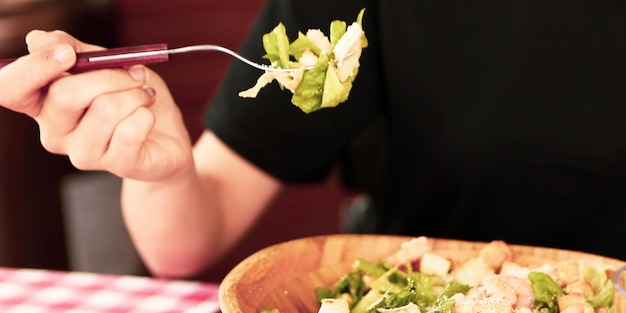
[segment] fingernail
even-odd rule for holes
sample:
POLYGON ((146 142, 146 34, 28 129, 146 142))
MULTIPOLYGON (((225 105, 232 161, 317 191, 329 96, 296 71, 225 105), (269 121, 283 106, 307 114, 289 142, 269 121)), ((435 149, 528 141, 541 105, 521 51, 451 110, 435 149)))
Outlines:
POLYGON ((150 97, 154 98, 156 95, 156 90, 153 88, 149 86, 143 86, 143 88, 150 97))
POLYGON ((63 45, 56 48, 55 49, 52 54, 52 58, 57 62, 62 64, 65 63, 69 62, 73 57, 74 53, 73 49, 69 46, 67 45, 63 45))
POLYGON ((146 72, 144 68, 140 66, 136 66, 128 69, 129 74, 133 79, 137 81, 142 82, 146 81, 146 72))

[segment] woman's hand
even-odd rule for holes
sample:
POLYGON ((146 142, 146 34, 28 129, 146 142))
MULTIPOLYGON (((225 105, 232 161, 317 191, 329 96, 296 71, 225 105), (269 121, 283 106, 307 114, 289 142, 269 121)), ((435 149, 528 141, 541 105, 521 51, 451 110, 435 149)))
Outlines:
POLYGON ((0 106, 29 115, 39 123, 42 144, 48 151, 59 154, 66 154, 77 168, 85 170, 106 170, 122 177, 150 181, 166 179, 177 173, 189 172, 193 167, 190 141, 179 111, 161 78, 142 65, 129 68, 100 70, 73 75, 65 73, 76 61, 75 51, 87 51, 101 48, 83 43, 61 31, 50 32, 32 31, 26 39, 30 53, 0 70, 0 106))
POLYGON ((172 277, 190 277, 214 262, 237 241, 257 219, 279 190, 280 182, 259 169, 232 151, 207 129, 193 150, 182 117, 165 84, 157 74, 142 66, 92 71, 72 75, 67 73, 77 59, 74 53, 102 48, 82 43, 65 33, 33 31, 26 38, 31 53, 0 69, 0 106, 29 115, 39 124, 43 146, 52 153, 66 154, 77 168, 85 170, 105 170, 125 178, 122 187, 122 207, 126 225, 138 251, 154 275, 172 277))

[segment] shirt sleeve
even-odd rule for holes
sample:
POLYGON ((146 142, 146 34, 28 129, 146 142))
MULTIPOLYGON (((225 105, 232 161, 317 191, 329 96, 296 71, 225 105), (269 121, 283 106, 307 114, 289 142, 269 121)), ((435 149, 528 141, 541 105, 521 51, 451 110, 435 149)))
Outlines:
MULTIPOLYGON (((326 177, 347 142, 372 119, 380 110, 378 78, 371 38, 367 31, 369 25, 367 21, 369 12, 366 7, 364 27, 370 46, 363 51, 359 73, 355 80, 348 100, 334 108, 323 109, 307 114, 291 103, 292 92, 280 88, 276 82, 264 87, 255 99, 239 98, 238 93, 253 86, 262 72, 239 62, 234 62, 211 102, 204 119, 206 127, 212 131, 226 144, 237 153, 264 171, 285 182, 311 182, 320 180, 326 177)), ((355 21, 360 10, 366 6, 366 2, 353 0, 345 1, 301 1, 271 0, 266 4, 240 52, 260 63, 268 63, 261 58, 265 53, 262 44, 262 36, 281 22, 285 25, 290 41, 297 36, 297 32, 309 29, 321 29, 326 35, 332 20, 355 21)))

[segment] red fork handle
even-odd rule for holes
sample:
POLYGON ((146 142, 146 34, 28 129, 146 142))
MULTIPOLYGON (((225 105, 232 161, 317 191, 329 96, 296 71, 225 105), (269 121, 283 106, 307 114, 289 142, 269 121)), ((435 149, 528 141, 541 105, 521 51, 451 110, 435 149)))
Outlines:
MULTIPOLYGON (((167 44, 159 43, 161 44, 152 44, 115 48, 103 50, 87 52, 76 53, 77 59, 75 65, 67 72, 74 73, 78 73, 97 69, 116 68, 140 64, 150 64, 164 62, 168 61, 170 57, 167 44), (98 59, 101 57, 110 57, 104 58, 98 59)), ((0 69, 16 60, 15 59, 4 59, 0 60, 0 69)))

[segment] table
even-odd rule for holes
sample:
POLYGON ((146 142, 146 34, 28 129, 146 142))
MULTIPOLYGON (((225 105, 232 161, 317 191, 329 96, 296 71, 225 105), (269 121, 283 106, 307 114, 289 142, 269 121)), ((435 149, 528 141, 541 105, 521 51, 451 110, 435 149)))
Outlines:
POLYGON ((180 312, 197 313, 206 313, 219 312, 217 284, 191 281, 160 279, 138 276, 115 275, 80 272, 69 272, 35 269, 0 268, 0 312, 11 313, 85 313, 89 312, 108 313, 132 312, 137 313, 176 313, 180 312))

